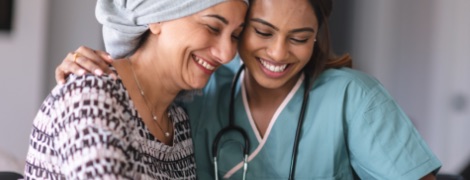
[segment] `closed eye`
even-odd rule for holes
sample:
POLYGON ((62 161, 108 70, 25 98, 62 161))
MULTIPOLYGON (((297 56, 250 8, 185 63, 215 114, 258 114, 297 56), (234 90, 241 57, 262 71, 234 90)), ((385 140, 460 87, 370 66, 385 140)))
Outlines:
POLYGON ((238 36, 240 35, 232 35, 232 37, 233 39, 238 41, 240 37, 238 36))
POLYGON ((308 40, 308 38, 304 39, 301 39, 291 38, 291 40, 297 43, 306 43, 308 40))
POLYGON ((205 25, 209 28, 209 30, 215 33, 220 33, 220 29, 214 27, 209 25, 205 25))
POLYGON ((265 37, 269 37, 273 35, 269 33, 265 33, 260 31, 255 28, 254 27, 255 32, 260 35, 265 37))

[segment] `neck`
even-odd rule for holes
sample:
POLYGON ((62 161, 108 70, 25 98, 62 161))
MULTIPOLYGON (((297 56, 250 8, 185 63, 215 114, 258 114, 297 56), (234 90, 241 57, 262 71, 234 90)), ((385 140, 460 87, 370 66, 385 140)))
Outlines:
POLYGON ((165 114, 168 108, 171 104, 177 95, 182 89, 178 88, 170 81, 166 80, 166 76, 163 71, 159 71, 158 61, 151 58, 151 56, 146 56, 140 53, 136 53, 130 57, 126 60, 129 66, 131 73, 130 75, 137 86, 138 92, 143 91, 144 97, 148 103, 149 108, 153 108, 153 112, 159 117, 165 114))
POLYGON ((282 102, 294 87, 297 81, 300 77, 300 74, 290 80, 286 83, 280 87, 274 88, 268 88, 263 86, 259 84, 249 72, 248 70, 245 70, 244 83, 247 93, 248 97, 248 101, 251 107, 269 107, 277 109, 282 102))

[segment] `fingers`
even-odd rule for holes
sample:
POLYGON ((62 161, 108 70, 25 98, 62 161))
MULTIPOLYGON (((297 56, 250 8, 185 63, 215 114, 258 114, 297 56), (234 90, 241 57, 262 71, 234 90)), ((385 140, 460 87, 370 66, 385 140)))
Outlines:
POLYGON ((102 51, 96 51, 87 47, 83 46, 80 46, 74 53, 78 53, 78 57, 74 60, 73 58, 72 61, 73 62, 77 64, 88 72, 92 72, 96 75, 102 75, 103 73, 104 72, 109 71, 108 64, 107 62, 111 62, 108 58, 103 58, 101 57, 108 53, 106 53, 102 51))
POLYGON ((104 73, 110 74, 110 76, 116 79, 117 75, 110 69, 108 64, 114 60, 109 56, 109 54, 103 51, 96 51, 90 48, 84 46, 80 46, 75 52, 71 52, 67 54, 63 61, 56 69, 55 76, 57 83, 64 84, 66 78, 69 74, 73 74, 82 75, 85 73, 92 73, 96 75, 101 75, 104 73))
POLYGON ((105 51, 95 50, 96 54, 100 56, 102 59, 106 61, 106 63, 111 64, 114 59, 106 52, 105 51))
MULTIPOLYGON (((83 75, 86 71, 77 64, 74 63, 75 56, 73 52, 69 52, 66 57, 58 67, 56 68, 55 75, 56 82, 60 84, 64 84, 65 82, 65 80, 69 74, 72 74, 83 75)), ((76 57, 77 59, 79 58, 77 57, 76 57)))
POLYGON ((57 83, 60 84, 64 84, 65 82, 65 76, 66 76, 64 72, 59 69, 59 67, 57 67, 55 71, 55 78, 57 83))
POLYGON ((106 66, 104 67, 100 66, 104 72, 104 73, 109 75, 114 79, 116 80, 117 79, 117 75, 109 68, 108 64, 112 63, 114 59, 107 53, 103 51, 95 50, 96 54, 102 58, 104 61, 105 59, 106 66))
POLYGON ((97 50, 95 50, 96 55, 100 56, 104 61, 100 61, 100 68, 103 70, 104 74, 108 74, 110 76, 115 80, 117 79, 117 76, 115 72, 110 69, 108 64, 110 64, 112 63, 114 59, 106 52, 97 50), (105 65, 103 68, 103 64, 105 65))

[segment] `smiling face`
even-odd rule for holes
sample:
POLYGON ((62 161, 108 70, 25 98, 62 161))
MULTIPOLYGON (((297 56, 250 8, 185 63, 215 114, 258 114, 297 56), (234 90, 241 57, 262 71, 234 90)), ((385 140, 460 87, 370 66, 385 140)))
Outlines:
POLYGON ((299 76, 302 69, 311 58, 315 41, 316 34, 318 27, 317 19, 312 7, 307 0, 254 0, 251 5, 250 11, 247 18, 247 25, 243 34, 241 43, 239 49, 240 55, 247 67, 249 76, 248 83, 254 83, 261 87, 270 89, 285 88, 290 89, 295 83, 299 76))
POLYGON ((170 21, 149 25, 153 38, 149 38, 149 41, 155 41, 156 46, 152 46, 156 55, 156 59, 161 62, 157 70, 171 76, 164 79, 175 83, 180 89, 196 89, 203 88, 206 84, 210 76, 217 68, 233 59, 237 51, 238 39, 241 32, 243 30, 244 18, 248 7, 246 3, 240 0, 229 0, 197 13, 193 15, 170 21))

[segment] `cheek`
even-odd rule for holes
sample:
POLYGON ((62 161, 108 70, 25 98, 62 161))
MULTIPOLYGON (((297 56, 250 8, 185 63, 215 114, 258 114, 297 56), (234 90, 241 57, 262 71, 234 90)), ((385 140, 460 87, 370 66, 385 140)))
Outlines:
POLYGON ((169 28, 167 33, 171 34, 171 39, 169 39, 170 44, 171 43, 176 43, 182 45, 186 45, 194 43, 198 41, 202 41, 206 38, 208 33, 206 29, 201 25, 194 22, 185 22, 176 25, 169 28))
POLYGON ((198 41, 202 41, 199 43, 204 44, 202 43, 207 43, 211 42, 212 34, 207 30, 203 28, 199 27, 198 27, 191 32, 187 34, 187 40, 195 41, 190 39, 197 39, 198 41))
POLYGON ((313 46, 305 46, 307 47, 297 48, 295 52, 297 58, 301 61, 303 65, 307 64, 311 58, 314 52, 313 51, 313 46))
POLYGON ((250 33, 245 33, 245 35, 244 35, 241 43, 240 44, 240 48, 241 52, 240 53, 252 54, 261 49, 263 49, 263 47, 265 47, 266 42, 264 41, 267 41, 259 37, 254 33, 248 32, 250 33))

